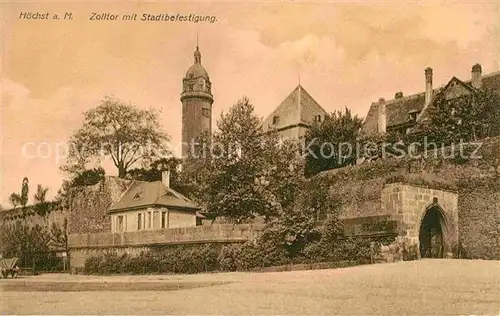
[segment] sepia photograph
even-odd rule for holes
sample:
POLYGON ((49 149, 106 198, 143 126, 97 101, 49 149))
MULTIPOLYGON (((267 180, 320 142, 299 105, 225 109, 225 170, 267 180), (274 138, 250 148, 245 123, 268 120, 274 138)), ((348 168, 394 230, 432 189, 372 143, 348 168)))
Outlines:
POLYGON ((0 315, 500 315, 500 1, 263 1, 119 1, 22 1, 0 0, 0 125, 0 315))

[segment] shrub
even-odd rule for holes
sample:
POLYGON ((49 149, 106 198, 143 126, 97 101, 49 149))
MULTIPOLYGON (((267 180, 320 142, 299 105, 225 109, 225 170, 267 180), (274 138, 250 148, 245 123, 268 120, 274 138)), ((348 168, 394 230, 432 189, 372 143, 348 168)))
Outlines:
POLYGON ((99 273, 99 265, 102 259, 102 256, 93 256, 86 259, 84 265, 84 272, 87 274, 95 274, 99 273))

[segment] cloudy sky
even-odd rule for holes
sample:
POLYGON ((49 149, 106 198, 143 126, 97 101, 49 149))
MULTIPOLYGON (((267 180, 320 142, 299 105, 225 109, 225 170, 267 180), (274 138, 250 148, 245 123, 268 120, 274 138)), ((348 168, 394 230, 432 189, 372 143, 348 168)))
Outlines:
MULTIPOLYGON (((407 95, 424 90, 424 67, 431 66, 434 70, 434 85, 444 84, 453 76, 469 80, 472 64, 481 63, 484 74, 500 70, 500 5, 493 3, 463 4, 443 2, 402 3, 389 5, 382 3, 262 3, 243 4, 231 3, 121 3, 109 1, 105 3, 67 3, 3 4, 1 8, 2 35, 2 137, 1 202, 7 208, 10 193, 19 191, 23 176, 29 177, 32 193, 39 183, 50 187, 49 196, 54 197, 64 176, 58 169, 64 161, 55 155, 57 144, 66 142, 71 133, 81 125, 83 112, 97 105, 104 95, 111 95, 143 107, 150 107, 161 110, 161 120, 173 143, 180 142, 181 124, 181 82, 187 68, 192 64, 197 32, 203 64, 210 74, 214 96, 214 121, 243 95, 248 96, 261 116, 267 116, 296 86, 300 75, 302 86, 329 112, 348 107, 361 116, 365 115, 371 102, 382 96, 390 100, 398 90, 407 95), (146 13, 156 14, 211 15, 218 17, 215 23, 123 21, 89 21, 92 12, 117 14, 146 13), (61 20, 34 20, 18 19, 22 12, 60 14, 61 20), (33 145, 23 154, 26 143, 42 144, 40 155, 36 157, 33 145), (73 20, 62 20, 63 13, 72 13, 73 20)), ((116 174, 115 168, 108 168, 108 174, 116 174)))

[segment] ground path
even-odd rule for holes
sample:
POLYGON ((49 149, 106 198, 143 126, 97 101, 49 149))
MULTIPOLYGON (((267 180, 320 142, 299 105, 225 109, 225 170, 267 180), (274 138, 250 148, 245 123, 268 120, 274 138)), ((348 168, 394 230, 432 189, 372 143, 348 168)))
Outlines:
POLYGON ((44 275, 13 280, 0 280, 0 314, 212 314, 291 314, 394 315, 408 314, 417 315, 500 314, 500 261, 456 260, 429 260, 362 266, 339 269, 267 273, 230 273, 164 276, 121 276, 103 277, 71 275, 44 275))

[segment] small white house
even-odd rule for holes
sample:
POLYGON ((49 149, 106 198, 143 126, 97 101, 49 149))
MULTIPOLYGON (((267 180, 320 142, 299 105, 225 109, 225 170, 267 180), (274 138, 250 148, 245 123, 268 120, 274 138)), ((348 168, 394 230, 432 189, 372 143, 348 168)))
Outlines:
POLYGON ((170 172, 163 172, 162 181, 149 182, 143 181, 133 181, 117 203, 107 210, 111 217, 111 226, 112 232, 130 232, 148 230, 154 230, 170 228, 187 227, 201 225, 201 220, 205 217, 199 213, 200 208, 189 199, 181 194, 170 188, 170 172))

